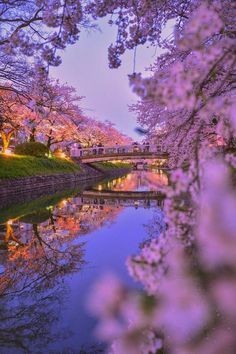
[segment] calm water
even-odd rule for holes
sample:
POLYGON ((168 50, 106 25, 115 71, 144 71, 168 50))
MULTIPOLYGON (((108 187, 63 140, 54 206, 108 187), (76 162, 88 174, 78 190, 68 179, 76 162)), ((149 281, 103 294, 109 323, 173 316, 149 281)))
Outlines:
POLYGON ((80 188, 42 197, 41 198, 0 210, 0 352, 4 354, 15 353, 19 354, 24 353, 104 353, 104 344, 97 341, 93 333, 97 321, 86 310, 87 299, 93 284, 104 273, 113 272, 130 286, 140 286, 129 276, 125 263, 128 255, 138 253, 140 244, 148 237, 147 229, 154 215, 158 213, 161 220, 163 201, 156 192, 163 185, 167 184, 167 177, 163 172, 133 171, 126 176, 112 180, 96 182, 84 189, 80 188))

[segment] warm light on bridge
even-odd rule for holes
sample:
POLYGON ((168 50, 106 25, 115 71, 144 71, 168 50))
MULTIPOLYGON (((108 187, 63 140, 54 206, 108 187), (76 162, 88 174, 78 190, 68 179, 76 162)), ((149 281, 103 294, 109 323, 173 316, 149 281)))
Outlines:
POLYGON ((143 160, 144 159, 159 159, 161 166, 169 155, 161 148, 163 147, 153 144, 131 144, 133 145, 121 146, 123 145, 107 146, 102 147, 82 148, 84 149, 73 147, 71 150, 71 157, 80 158, 82 162, 105 161, 119 161, 130 160, 139 158, 143 160))

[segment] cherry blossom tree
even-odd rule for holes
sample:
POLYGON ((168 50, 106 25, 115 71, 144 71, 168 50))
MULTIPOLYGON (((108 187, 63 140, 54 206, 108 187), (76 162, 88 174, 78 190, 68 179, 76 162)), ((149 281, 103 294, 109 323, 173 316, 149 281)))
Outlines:
MULTIPOLYGON (((130 74, 130 84, 133 90, 140 98, 139 103, 130 108, 138 113, 138 121, 147 133, 147 137, 161 144, 169 154, 169 164, 172 169, 170 186, 166 190, 165 213, 166 229, 159 235, 155 220, 152 239, 143 245, 140 254, 129 258, 128 267, 131 274, 145 286, 145 294, 124 287, 116 278, 110 276, 98 284, 95 296, 91 301, 93 312, 101 318, 98 333, 102 339, 112 342, 111 352, 125 354, 140 353, 201 354, 236 353, 235 335, 236 319, 234 302, 235 294, 235 237, 236 233, 235 216, 236 197, 232 182, 232 174, 236 167, 235 149, 236 117, 235 92, 236 73, 235 4, 230 0, 177 0, 155 1, 143 0, 123 1, 101 0, 82 3, 75 1, 63 2, 42 0, 37 2, 19 1, 0 1, 1 21, 0 50, 2 54, 0 72, 5 81, 1 85, 6 90, 24 91, 24 81, 19 80, 19 75, 15 77, 13 56, 20 59, 18 69, 25 70, 27 57, 36 63, 34 71, 41 82, 37 92, 38 102, 42 97, 41 112, 32 108, 33 113, 40 119, 49 117, 50 108, 43 96, 49 65, 60 65, 60 59, 57 54, 57 49, 64 49, 67 44, 73 44, 78 38, 80 26, 87 26, 86 18, 95 21, 108 15, 110 26, 117 26, 116 41, 108 49, 109 67, 114 68, 121 66, 121 56, 128 50, 133 50, 135 55, 137 46, 145 44, 159 47, 164 50, 151 68, 152 74, 147 78, 138 73, 130 74), (163 33, 166 26, 173 26, 172 34, 166 38, 163 33)), ((84 145, 108 144, 115 141, 110 124, 98 123, 82 127, 78 140, 84 145)), ((53 113, 45 134, 51 139, 55 126, 53 113)), ((55 110, 58 119, 61 115, 55 110)))
POLYGON ((50 65, 57 65, 61 62, 56 52, 57 49, 65 49, 66 45, 75 43, 78 40, 80 31, 82 27, 87 27, 88 23, 82 11, 82 6, 80 2, 76 1, 59 1, 53 0, 47 1, 43 0, 37 1, 4 1, 0 1, 0 25, 2 29, 1 33, 0 42, 1 52, 14 56, 21 55, 30 57, 35 55, 50 65))
POLYGON ((23 121, 22 118, 22 103, 19 98, 15 93, 11 91, 7 91, 3 90, 4 91, 0 91, 0 135, 2 142, 3 153, 9 146, 13 135, 16 139, 17 134, 19 130, 22 126, 23 121))
POLYGON ((40 77, 42 81, 46 79, 49 73, 49 67, 59 65, 61 61, 58 51, 64 50, 67 45, 73 44, 78 40, 81 28, 87 28, 91 26, 82 10, 82 5, 80 1, 61 1, 53 0, 47 1, 43 0, 37 1, 14 1, 2 0, 0 3, 0 86, 1 90, 13 90, 17 95, 30 97, 31 92, 30 87, 36 78, 40 77))
POLYGON ((86 124, 86 118, 83 114, 81 108, 79 107, 79 103, 83 97, 77 95, 75 89, 65 84, 60 84, 59 81, 48 80, 44 88, 44 92, 36 96, 33 102, 34 106, 33 112, 34 110, 37 114, 28 118, 33 127, 33 133, 32 138, 38 137, 40 140, 44 141, 49 148, 55 144, 64 143, 71 143, 75 142, 77 138, 82 125, 86 124))
MULTIPOLYGON (((44 91, 39 93, 38 89, 33 87, 30 98, 19 99, 18 95, 12 91, 7 92, 3 89, 1 97, 2 105, 2 116, 1 133, 4 146, 4 150, 8 147, 12 134, 16 134, 20 132, 24 136, 26 140, 33 141, 37 139, 45 144, 50 148, 54 145, 61 143, 66 144, 70 144, 78 140, 80 130, 86 124, 87 119, 82 113, 79 104, 82 97, 78 96, 74 88, 64 84, 61 84, 57 81, 49 80, 44 83, 44 91)), ((34 82, 36 86, 41 84, 38 82, 34 82)))
POLYGON ((121 133, 114 125, 114 124, 108 121, 103 122, 90 118, 89 117, 87 121, 82 129, 80 134, 79 141, 83 146, 87 147, 91 147, 99 145, 106 146, 117 144, 123 145, 130 144, 131 140, 129 137, 121 133))
POLYGON ((208 1, 137 1, 130 2, 94 1, 87 6, 95 18, 111 15, 110 23, 118 26, 117 42, 109 48, 110 67, 118 67, 121 63, 120 56, 128 49, 134 49, 140 44, 149 43, 162 47, 165 51, 151 68, 153 74, 146 78, 137 73, 130 75, 131 86, 141 99, 139 103, 131 108, 137 112, 139 122, 151 138, 161 143, 168 152, 172 169, 172 183, 166 190, 165 212, 166 230, 160 235, 154 232, 153 239, 143 246, 140 254, 128 260, 129 271, 137 280, 142 282, 146 290, 146 295, 127 289, 114 277, 106 278, 98 283, 96 296, 91 300, 91 307, 94 313, 102 319, 97 331, 101 339, 112 342, 111 353, 206 353, 217 354, 226 349, 228 353, 233 354, 236 349, 234 334, 236 319, 232 300, 235 289, 235 244, 236 227, 234 219, 236 198, 232 183, 232 171, 236 167, 235 150, 235 75, 236 63, 234 18, 236 9, 234 3, 226 0, 208 1), (164 39, 163 30, 170 20, 174 23, 172 36, 164 39))
MULTIPOLYGON (((233 99, 230 93, 234 89, 235 75, 234 29, 231 24, 235 9, 230 1, 200 1, 175 1, 158 2, 138 1, 130 2, 116 1, 118 2, 107 1, 91 2, 86 9, 96 18, 111 15, 110 25, 117 26, 118 30, 116 43, 109 48, 109 63, 112 68, 121 65, 120 56, 128 49, 135 49, 139 44, 149 43, 157 45, 167 51, 157 59, 156 64, 152 67, 153 77, 143 79, 138 73, 131 76, 131 84, 135 92, 144 99, 143 106, 139 115, 139 122, 146 125, 150 131, 155 132, 161 128, 166 133, 165 146, 171 145, 170 152, 182 157, 180 163, 187 157, 187 151, 193 155, 203 141, 211 140, 213 135, 222 137, 226 144, 232 144, 234 139, 228 118, 233 99), (170 20, 174 23, 173 34, 167 38, 163 38, 163 30, 170 20), (226 129, 220 129, 221 125, 226 129)), ((175 164, 178 159, 175 155, 175 164)))
POLYGON ((89 147, 100 144, 104 146, 118 144, 129 144, 132 140, 118 131, 112 123, 108 121, 104 122, 97 121, 84 115, 79 105, 83 97, 77 95, 76 90, 72 87, 66 84, 62 84, 58 81, 47 79, 39 91, 38 88, 42 83, 36 79, 32 86, 30 97, 21 98, 14 92, 2 90, 2 126, 1 133, 4 146, 4 151, 9 146, 11 137, 14 134, 21 132, 25 139, 31 141, 38 140, 45 143, 49 149, 62 148, 68 147, 74 143, 79 143, 84 146, 89 147))

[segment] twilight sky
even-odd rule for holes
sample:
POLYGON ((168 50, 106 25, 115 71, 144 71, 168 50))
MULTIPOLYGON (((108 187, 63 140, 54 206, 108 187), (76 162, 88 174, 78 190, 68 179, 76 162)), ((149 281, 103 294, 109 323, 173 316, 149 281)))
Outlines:
MULTIPOLYGON (((86 96, 82 103, 82 106, 86 115, 102 120, 109 120, 115 123, 118 129, 137 140, 140 139, 134 130, 137 125, 136 120, 134 115, 128 111, 128 105, 137 101, 137 96, 131 92, 128 82, 128 74, 132 73, 133 69, 133 52, 129 51, 123 57, 122 66, 118 69, 108 69, 107 48, 116 36, 116 29, 107 25, 105 20, 101 20, 100 24, 102 32, 94 31, 89 34, 83 31, 79 41, 76 45, 67 47, 65 51, 62 55, 63 62, 59 67, 51 69, 51 75, 61 81, 73 86, 77 89, 79 95, 86 96)), ((137 49, 136 66, 136 72, 141 72, 153 62, 155 57, 155 49, 142 47, 137 49)), ((161 53, 158 50, 156 54, 161 53)))

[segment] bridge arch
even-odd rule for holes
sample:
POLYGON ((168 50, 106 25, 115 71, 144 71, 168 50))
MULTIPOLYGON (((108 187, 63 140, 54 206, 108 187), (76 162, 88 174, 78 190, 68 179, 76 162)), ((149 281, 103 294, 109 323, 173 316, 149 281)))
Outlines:
POLYGON ((104 161, 115 160, 120 160, 143 159, 167 159, 168 155, 160 146, 152 144, 134 144, 126 146, 120 145, 102 147, 100 146, 89 148, 75 148, 71 149, 71 158, 78 158, 84 163, 104 161))

